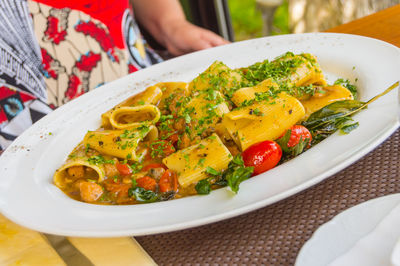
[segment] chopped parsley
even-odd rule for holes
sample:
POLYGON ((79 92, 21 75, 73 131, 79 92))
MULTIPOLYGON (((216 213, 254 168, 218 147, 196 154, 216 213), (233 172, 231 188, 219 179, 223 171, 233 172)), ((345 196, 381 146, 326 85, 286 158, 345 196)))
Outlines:
POLYGON ((114 160, 110 159, 111 160, 107 160, 101 155, 95 155, 97 156, 92 156, 86 160, 90 163, 89 164, 95 165, 108 164, 113 164, 115 163, 114 160))

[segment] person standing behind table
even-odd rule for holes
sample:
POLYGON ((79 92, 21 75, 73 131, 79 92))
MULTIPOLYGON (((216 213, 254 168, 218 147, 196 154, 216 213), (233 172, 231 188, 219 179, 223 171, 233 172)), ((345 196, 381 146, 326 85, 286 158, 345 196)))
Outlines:
MULTIPOLYGON (((32 124, 57 107, 107 82, 162 61, 156 53, 146 46, 129 6, 129 0, 110 1, 101 0, 0 0, 0 153, 20 134, 32 124)), ((209 31, 198 27, 187 22, 178 0, 133 0, 133 6, 137 18, 159 43, 166 47, 172 55, 179 55, 228 43, 224 39, 209 31)))

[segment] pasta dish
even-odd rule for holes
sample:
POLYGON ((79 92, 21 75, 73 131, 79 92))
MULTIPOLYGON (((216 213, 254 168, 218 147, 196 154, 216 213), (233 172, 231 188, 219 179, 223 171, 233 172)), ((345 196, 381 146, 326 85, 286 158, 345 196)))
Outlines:
POLYGON ((347 134, 359 125, 350 118, 352 114, 366 107, 368 103, 357 101, 357 88, 341 78, 329 86, 315 56, 310 54, 295 54, 288 52, 271 61, 266 60, 243 68, 232 69, 221 62, 215 62, 190 82, 166 82, 158 83, 127 99, 101 115, 101 125, 99 129, 87 132, 82 141, 73 150, 64 164, 54 174, 54 184, 71 198, 88 203, 103 204, 135 204, 169 200, 197 194, 208 194, 212 190, 227 186, 234 193, 238 192, 240 183, 295 157, 338 130, 347 134))

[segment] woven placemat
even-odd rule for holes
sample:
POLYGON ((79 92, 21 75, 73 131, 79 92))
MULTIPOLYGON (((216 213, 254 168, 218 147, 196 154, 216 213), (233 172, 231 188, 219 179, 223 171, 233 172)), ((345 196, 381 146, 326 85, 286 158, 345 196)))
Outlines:
POLYGON ((300 249, 318 227, 329 220, 342 211, 367 200, 386 195, 400 192, 400 130, 397 130, 389 139, 362 159, 344 170, 315 186, 285 200, 250 213, 224 221, 187 230, 135 238, 158 264, 163 265, 204 264, 253 264, 276 265, 293 265, 300 249))

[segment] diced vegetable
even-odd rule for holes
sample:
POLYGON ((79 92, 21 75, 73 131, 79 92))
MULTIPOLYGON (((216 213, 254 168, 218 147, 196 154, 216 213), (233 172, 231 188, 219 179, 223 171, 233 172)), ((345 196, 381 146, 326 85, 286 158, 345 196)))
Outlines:
POLYGON ((132 169, 130 168, 128 164, 123 164, 117 163, 116 166, 118 170, 121 175, 130 175, 132 173, 132 169))
POLYGON ((108 177, 113 177, 119 175, 120 173, 116 165, 117 164, 104 164, 105 175, 108 177))
POLYGON ((84 176, 84 167, 82 166, 72 166, 67 169, 68 174, 72 177, 73 177, 77 179, 85 177, 84 176))
POLYGON ((102 188, 99 184, 92 182, 86 182, 86 181, 80 183, 80 195, 82 200, 86 202, 94 202, 96 201, 100 198, 103 193, 103 189, 102 188))
POLYGON ((165 165, 157 163, 151 163, 153 164, 149 164, 143 167, 142 170, 142 171, 146 171, 145 172, 153 168, 162 168, 167 169, 167 167, 165 165))
POLYGON ((144 177, 136 179, 137 186, 143 188, 147 190, 156 191, 157 185, 157 183, 155 179, 148 176, 144 176, 144 177))

